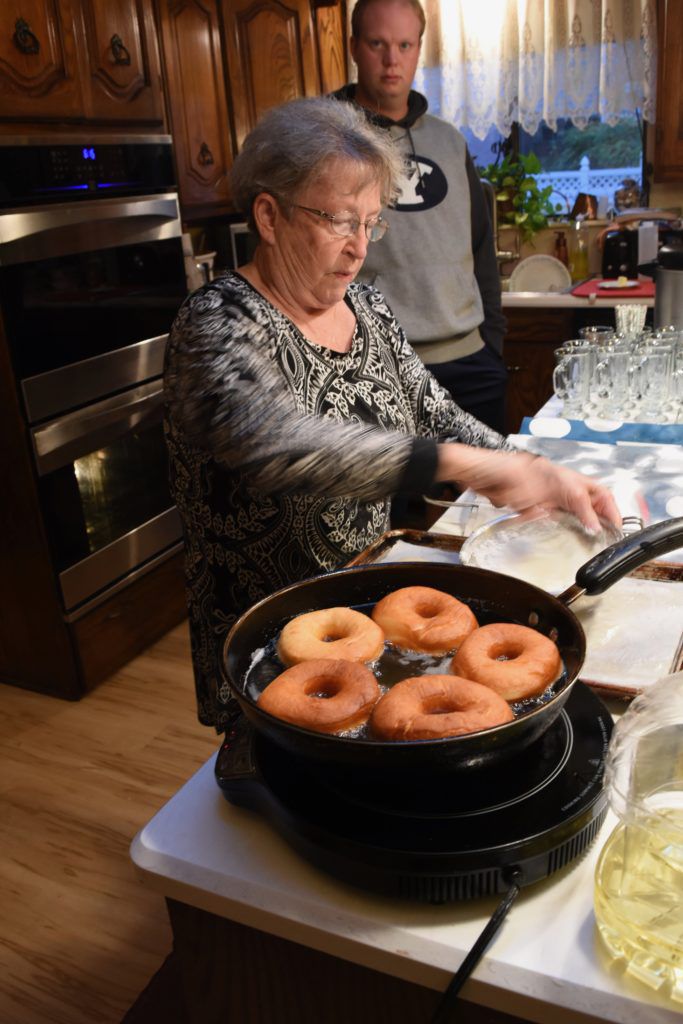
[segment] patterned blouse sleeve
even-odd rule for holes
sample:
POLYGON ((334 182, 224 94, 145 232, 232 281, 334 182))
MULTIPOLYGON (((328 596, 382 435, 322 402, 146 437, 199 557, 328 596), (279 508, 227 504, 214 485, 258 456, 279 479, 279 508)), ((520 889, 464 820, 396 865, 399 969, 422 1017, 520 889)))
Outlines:
POLYGON ((395 492, 411 456, 415 440, 409 436, 355 423, 342 423, 305 414, 296 409, 293 398, 287 393, 269 355, 273 340, 258 304, 219 280, 188 297, 175 320, 169 341, 165 374, 166 407, 173 427, 181 430, 192 445, 207 452, 226 467, 244 472, 253 486, 270 493, 297 491, 334 497, 352 495, 362 500, 376 500, 395 492))

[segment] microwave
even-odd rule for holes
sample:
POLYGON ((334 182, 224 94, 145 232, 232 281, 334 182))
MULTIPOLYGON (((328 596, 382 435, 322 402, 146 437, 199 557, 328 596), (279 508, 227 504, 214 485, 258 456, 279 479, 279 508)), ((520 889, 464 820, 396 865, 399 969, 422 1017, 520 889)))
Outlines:
POLYGON ((251 230, 246 222, 237 222, 229 225, 230 237, 230 251, 233 270, 251 261, 259 237, 251 230))

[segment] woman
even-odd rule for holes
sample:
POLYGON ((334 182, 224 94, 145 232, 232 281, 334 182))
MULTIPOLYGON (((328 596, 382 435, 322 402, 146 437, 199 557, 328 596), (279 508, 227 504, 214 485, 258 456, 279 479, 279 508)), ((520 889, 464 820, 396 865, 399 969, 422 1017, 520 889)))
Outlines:
POLYGON ((166 373, 167 407, 166 432, 171 461, 172 488, 184 526, 191 639, 200 721, 224 730, 232 711, 229 690, 220 672, 222 645, 234 619, 256 601, 286 584, 341 566, 388 529, 390 496, 399 489, 422 492, 436 481, 455 480, 500 504, 522 509, 540 503, 572 509, 591 529, 600 514, 619 521, 610 493, 595 482, 530 455, 506 451, 505 439, 462 411, 427 372, 378 291, 353 283, 370 243, 378 243, 385 229, 380 209, 394 197, 400 172, 391 142, 350 105, 330 99, 295 100, 269 112, 249 136, 233 167, 233 195, 260 238, 252 262, 196 291, 181 308, 169 339, 166 373))

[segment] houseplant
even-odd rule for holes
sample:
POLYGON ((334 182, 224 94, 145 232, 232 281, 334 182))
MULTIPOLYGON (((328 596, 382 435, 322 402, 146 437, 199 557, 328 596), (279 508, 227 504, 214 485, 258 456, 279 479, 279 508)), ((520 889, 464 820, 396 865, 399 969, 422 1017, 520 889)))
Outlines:
POLYGON ((517 228, 523 242, 529 242, 539 230, 548 226, 549 217, 553 216, 556 212, 550 200, 552 185, 540 189, 534 176, 541 171, 540 162, 534 153, 527 154, 507 154, 497 162, 479 169, 479 175, 490 182, 496 193, 498 225, 517 228))

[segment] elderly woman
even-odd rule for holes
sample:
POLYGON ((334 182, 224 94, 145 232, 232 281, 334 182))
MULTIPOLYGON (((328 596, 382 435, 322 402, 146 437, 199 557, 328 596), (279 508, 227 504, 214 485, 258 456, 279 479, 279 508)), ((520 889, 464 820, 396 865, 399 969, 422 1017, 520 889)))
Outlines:
POLYGON ((353 283, 370 244, 380 243, 386 228, 380 211, 395 195, 400 168, 390 141, 349 104, 330 99, 295 100, 269 112, 248 137, 232 171, 234 197, 260 238, 252 262, 193 292, 181 309, 171 332, 166 366, 167 432, 173 491, 184 526, 191 639, 200 721, 224 730, 233 709, 220 669, 222 646, 232 622, 250 605, 284 585, 342 566, 388 529, 390 496, 400 489, 420 492, 436 481, 455 480, 500 504, 522 509, 536 504, 558 505, 576 512, 589 527, 597 527, 597 514, 619 520, 609 492, 595 482, 530 455, 508 451, 505 439, 462 411, 422 366, 379 291, 353 283))

